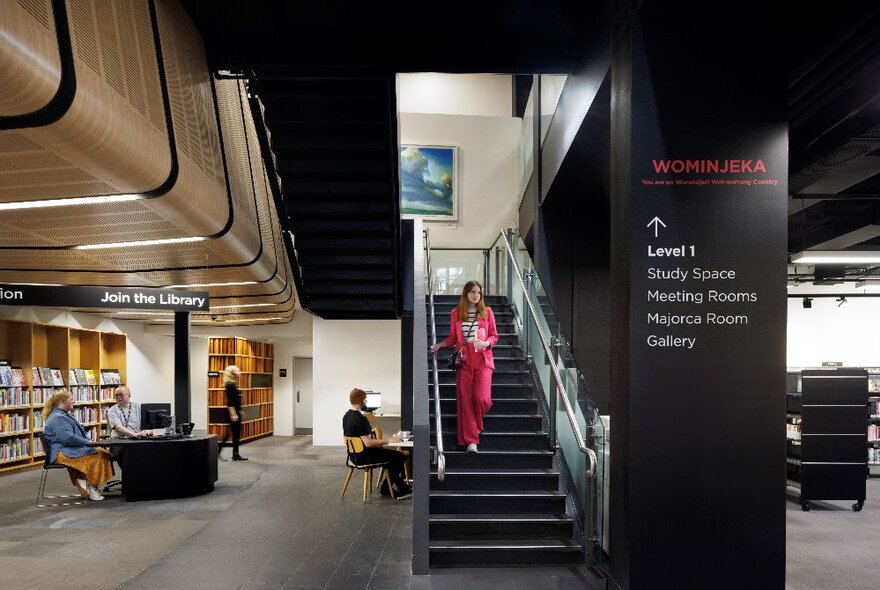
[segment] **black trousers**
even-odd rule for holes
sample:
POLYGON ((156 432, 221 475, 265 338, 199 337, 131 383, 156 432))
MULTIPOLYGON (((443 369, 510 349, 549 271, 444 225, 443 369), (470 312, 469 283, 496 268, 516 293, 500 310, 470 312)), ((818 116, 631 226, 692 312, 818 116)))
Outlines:
POLYGON ((221 444, 224 445, 227 443, 230 432, 232 437, 233 456, 239 455, 239 450, 241 427, 241 420, 237 421, 229 421, 229 429, 225 435, 221 444))
POLYGON ((404 464, 406 460, 406 456, 402 453, 393 450, 381 448, 367 448, 357 456, 358 464, 364 464, 388 462, 389 464, 388 470, 390 475, 391 482, 396 488, 401 489, 407 486, 404 474, 404 464))

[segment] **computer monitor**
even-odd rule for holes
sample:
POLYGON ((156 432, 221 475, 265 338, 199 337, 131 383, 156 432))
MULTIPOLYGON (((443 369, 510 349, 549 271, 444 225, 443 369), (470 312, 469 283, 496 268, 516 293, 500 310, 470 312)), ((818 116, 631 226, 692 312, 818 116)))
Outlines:
POLYGON ((166 428, 171 422, 171 403, 145 403, 141 405, 141 428, 145 430, 166 428))
POLYGON ((364 403, 366 411, 371 412, 381 407, 381 392, 366 392, 366 398, 364 403))

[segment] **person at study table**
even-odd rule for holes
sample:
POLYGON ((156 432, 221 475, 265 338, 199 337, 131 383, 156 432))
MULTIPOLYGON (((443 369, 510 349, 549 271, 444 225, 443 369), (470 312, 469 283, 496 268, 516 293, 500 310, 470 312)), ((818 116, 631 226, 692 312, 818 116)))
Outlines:
POLYGON ((47 397, 42 413, 45 422, 43 436, 48 448, 44 449, 48 456, 49 462, 66 465, 72 483, 83 495, 94 501, 99 501, 105 498, 99 491, 100 485, 112 478, 112 470, 110 456, 105 450, 88 446, 92 441, 86 437, 85 429, 71 414, 74 404, 71 394, 65 389, 60 389, 47 397))
MULTIPOLYGON (((357 458, 359 464, 380 463, 389 462, 388 471, 391 482, 398 494, 403 495, 411 493, 411 487, 404 481, 404 464, 407 458, 403 453, 381 447, 390 442, 401 442, 400 438, 395 436, 378 439, 372 438, 372 428, 369 422, 362 412, 363 404, 366 398, 366 393, 358 388, 353 388, 349 394, 350 408, 343 416, 343 432, 346 437, 360 437, 365 447, 357 458)), ((382 495, 390 495, 387 486, 382 485, 381 490, 382 495)))
POLYGON ((120 386, 113 391, 117 403, 108 410, 107 419, 111 438, 144 438, 152 435, 151 431, 141 430, 140 415, 140 408, 138 404, 130 401, 131 393, 129 388, 125 386, 120 386))
POLYGON ((499 341, 493 310, 485 304, 481 284, 476 281, 468 281, 463 288, 459 304, 451 312, 449 337, 433 345, 429 350, 433 353, 444 347, 452 346, 462 350, 462 365, 456 376, 457 428, 457 445, 466 447, 467 452, 478 453, 479 435, 484 429, 483 418, 492 406, 491 393, 491 379, 495 367, 492 347, 499 341))

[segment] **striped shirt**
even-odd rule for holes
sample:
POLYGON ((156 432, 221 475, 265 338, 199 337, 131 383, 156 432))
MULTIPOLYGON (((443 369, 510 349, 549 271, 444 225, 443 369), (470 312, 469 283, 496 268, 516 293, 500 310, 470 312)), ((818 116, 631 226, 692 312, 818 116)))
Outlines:
POLYGON ((468 310, 468 320, 462 323, 462 333, 464 337, 466 337, 468 342, 476 342, 478 329, 478 321, 476 318, 476 309, 468 310))

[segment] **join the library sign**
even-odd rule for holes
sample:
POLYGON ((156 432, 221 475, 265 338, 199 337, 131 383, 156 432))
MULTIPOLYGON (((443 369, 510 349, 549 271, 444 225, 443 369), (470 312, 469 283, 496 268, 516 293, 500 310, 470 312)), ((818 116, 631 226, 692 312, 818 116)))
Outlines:
POLYGON ((114 288, 83 286, 14 285, 0 283, 0 305, 65 307, 88 308, 109 308, 178 311, 209 311, 209 292, 180 291, 168 289, 124 288, 114 288))

